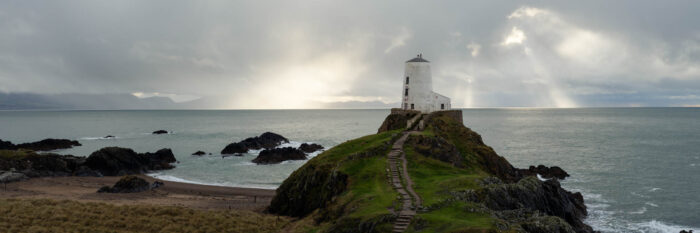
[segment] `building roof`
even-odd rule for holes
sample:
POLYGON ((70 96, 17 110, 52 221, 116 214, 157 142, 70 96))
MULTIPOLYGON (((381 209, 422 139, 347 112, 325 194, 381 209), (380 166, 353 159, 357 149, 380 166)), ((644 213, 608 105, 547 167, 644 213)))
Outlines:
POLYGON ((422 54, 418 54, 420 55, 416 55, 418 56, 412 59, 407 61, 408 62, 429 62, 429 61, 422 58, 422 54))

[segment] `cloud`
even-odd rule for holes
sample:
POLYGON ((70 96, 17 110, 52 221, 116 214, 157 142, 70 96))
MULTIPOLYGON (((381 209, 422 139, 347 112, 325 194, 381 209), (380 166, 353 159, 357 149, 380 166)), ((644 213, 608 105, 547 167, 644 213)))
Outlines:
POLYGON ((308 2, 304 1, 236 2, 214 0, 205 2, 154 1, 83 2, 78 1, 42 2, 15 1, 4 4, 0 12, 0 88, 2 92, 106 94, 157 93, 171 97, 194 96, 212 100, 221 108, 313 108, 329 106, 328 102, 377 103, 398 103, 404 62, 419 53, 432 62, 435 90, 452 97, 455 107, 530 106, 540 107, 653 105, 678 106, 692 100, 664 97, 700 95, 700 28, 697 2, 656 2, 618 1, 603 8, 596 2, 539 1, 524 7, 521 2, 446 2, 438 5, 417 1, 398 1, 308 2))
POLYGON ((407 28, 403 27, 402 27, 399 33, 391 40, 390 44, 384 51, 385 55, 386 54, 390 52, 396 48, 402 47, 402 46, 406 45, 406 41, 410 39, 412 35, 408 30, 407 28))
POLYGON ((522 43, 526 38, 524 32, 516 27, 513 27, 511 31, 504 39, 502 43, 502 45, 506 46, 512 44, 522 44, 522 43))
POLYGON ((467 48, 471 51, 470 53, 472 57, 476 57, 478 56, 481 49, 481 45, 473 42, 469 44, 468 43, 467 48))

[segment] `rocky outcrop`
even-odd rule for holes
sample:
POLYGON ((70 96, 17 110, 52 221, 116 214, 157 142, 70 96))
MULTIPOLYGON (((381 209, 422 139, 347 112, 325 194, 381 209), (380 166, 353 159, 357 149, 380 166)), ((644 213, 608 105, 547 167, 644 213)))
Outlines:
POLYGON ((160 170, 174 168, 170 163, 176 162, 174 155, 170 149, 161 149, 154 153, 149 153, 139 154, 130 149, 114 147, 107 147, 92 153, 88 158, 69 155, 62 155, 50 153, 42 154, 27 150, 1 151, 0 162, 0 171, 15 171, 29 177, 73 176, 101 176, 106 175, 110 176, 132 174, 140 174, 150 170, 160 170))
POLYGON ((206 154, 207 153, 203 151, 198 151, 194 153, 191 155, 202 156, 206 154))
POLYGON ((306 165, 292 173, 280 186, 277 190, 276 194, 266 212, 282 215, 297 217, 305 216, 317 209, 326 206, 337 195, 345 191, 347 187, 348 179, 348 175, 335 170, 326 164, 320 165, 311 164, 307 163, 306 165))
POLYGON ((0 140, 0 150, 15 150, 17 149, 15 145, 11 142, 10 141, 6 141, 0 140))
POLYGON ((157 134, 155 135, 160 134, 168 134, 169 132, 165 130, 157 130, 153 132, 151 133, 153 134, 157 134))
POLYGON ((538 211, 547 215, 559 217, 568 223, 575 232, 592 232, 591 227, 583 223, 583 219, 587 216, 587 211, 581 193, 572 193, 565 190, 561 187, 558 181, 554 179, 543 182, 533 176, 529 176, 522 179, 515 183, 491 185, 477 191, 477 197, 478 201, 483 203, 490 209, 499 211, 525 209, 534 211, 538 211))
POLYGON ((9 171, 0 171, 0 183, 7 183, 19 181, 23 180, 28 179, 28 177, 22 173, 15 172, 9 171))
POLYGON ((14 150, 21 149, 37 151, 47 151, 61 149, 66 149, 71 148, 75 146, 82 146, 78 141, 65 139, 54 139, 48 138, 50 139, 45 139, 40 141, 28 143, 23 143, 15 145, 8 141, 4 141, 0 140, 0 150, 14 150))
POLYGON ((565 178, 571 176, 565 171, 557 166, 547 167, 543 165, 538 165, 537 167, 533 166, 531 166, 527 169, 518 169, 518 171, 521 175, 526 176, 534 176, 538 174, 542 177, 547 179, 556 178, 562 180, 566 179, 565 178))
POLYGON ((106 147, 92 153, 86 160, 85 165, 94 170, 99 172, 103 175, 108 176, 135 174, 139 174, 147 172, 149 170, 155 170, 170 169, 174 167, 169 164, 176 161, 172 152, 170 149, 162 149, 154 153, 139 154, 128 148, 112 147, 106 147))
POLYGON ((430 157, 450 164, 456 167, 465 168, 466 166, 463 156, 460 155, 456 147, 449 142, 439 137, 432 137, 421 135, 411 135, 405 143, 417 152, 426 157, 430 157))
POLYGON ((251 161, 257 164, 275 164, 280 163, 284 161, 291 160, 303 160, 307 158, 306 154, 302 151, 296 148, 290 147, 285 147, 279 148, 268 149, 261 151, 259 155, 251 161))
POLYGON ((0 170, 6 170, 4 171, 14 170, 27 176, 28 177, 63 176, 69 176, 85 162, 84 158, 70 155, 60 155, 51 153, 47 154, 38 154, 32 151, 27 151, 20 150, 16 151, 6 151, 6 155, 12 155, 0 159, 0 170))
POLYGON ((407 128, 407 122, 421 112, 417 111, 406 110, 396 109, 392 109, 392 114, 387 116, 378 130, 378 133, 399 129, 407 128))
POLYGON ((275 148, 283 143, 287 143, 290 141, 281 135, 269 132, 266 132, 259 136, 247 138, 239 142, 228 144, 221 152, 221 154, 238 154, 247 153, 248 150, 269 149, 275 148))
POLYGON ((134 176, 126 176, 122 178, 116 183, 112 187, 106 186, 101 188, 96 192, 101 193, 131 193, 147 191, 151 189, 151 185, 145 180, 141 178, 134 176))
POLYGON ((299 148, 299 150, 303 151, 305 153, 312 153, 316 151, 324 149, 324 147, 318 144, 314 143, 308 144, 306 143, 302 143, 299 148))

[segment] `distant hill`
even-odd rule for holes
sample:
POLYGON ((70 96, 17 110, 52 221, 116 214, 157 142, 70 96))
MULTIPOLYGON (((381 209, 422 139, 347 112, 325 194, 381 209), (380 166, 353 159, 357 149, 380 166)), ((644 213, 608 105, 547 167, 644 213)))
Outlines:
POLYGON ((181 108, 181 104, 173 102, 170 98, 164 97, 160 97, 138 98, 129 94, 64 94, 46 95, 26 93, 0 93, 0 110, 18 110, 41 109, 166 109, 181 108))

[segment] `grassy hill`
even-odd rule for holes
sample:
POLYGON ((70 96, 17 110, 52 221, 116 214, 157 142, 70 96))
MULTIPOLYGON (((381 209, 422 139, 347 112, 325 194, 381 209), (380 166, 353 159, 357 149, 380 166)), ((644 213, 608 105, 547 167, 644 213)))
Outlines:
MULTIPOLYGON (((484 144, 480 136, 461 124, 461 114, 457 118, 453 112, 440 112, 423 116, 425 130, 411 134, 404 145, 409 173, 414 183, 414 189, 423 200, 423 207, 419 209, 407 232, 591 232, 590 227, 582 223, 586 210, 581 196, 562 189, 557 180, 541 181, 535 177, 523 175, 502 157, 497 155, 492 148, 484 144)), ((345 142, 317 156, 293 173, 280 187, 268 210, 271 213, 296 217, 296 221, 286 228, 289 232, 390 232, 396 213, 400 208, 399 195, 392 188, 387 177, 387 155, 393 142, 405 128, 383 126, 385 131, 345 142)), ((388 116, 393 121, 408 117, 388 116)), ((401 126, 401 122, 390 125, 401 126)))

